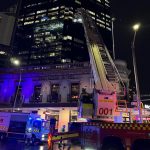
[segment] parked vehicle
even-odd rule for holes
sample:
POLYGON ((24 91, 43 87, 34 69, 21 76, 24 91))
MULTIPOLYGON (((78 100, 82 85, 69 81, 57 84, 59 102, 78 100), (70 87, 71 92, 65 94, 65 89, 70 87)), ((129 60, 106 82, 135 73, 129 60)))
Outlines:
POLYGON ((25 140, 26 144, 28 142, 32 143, 39 142, 46 142, 48 137, 49 129, 49 123, 45 120, 40 118, 40 116, 36 114, 24 113, 6 112, 0 112, 0 139, 2 140, 6 138, 10 138, 21 139, 25 140))

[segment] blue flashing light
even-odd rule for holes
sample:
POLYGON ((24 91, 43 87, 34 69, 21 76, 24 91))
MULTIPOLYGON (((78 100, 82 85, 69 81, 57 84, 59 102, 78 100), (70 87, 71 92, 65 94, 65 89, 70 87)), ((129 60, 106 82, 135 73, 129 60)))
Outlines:
POLYGON ((32 120, 31 116, 30 118, 29 116, 29 120, 32 120))
POLYGON ((41 121, 42 119, 41 118, 37 118, 35 119, 41 121))

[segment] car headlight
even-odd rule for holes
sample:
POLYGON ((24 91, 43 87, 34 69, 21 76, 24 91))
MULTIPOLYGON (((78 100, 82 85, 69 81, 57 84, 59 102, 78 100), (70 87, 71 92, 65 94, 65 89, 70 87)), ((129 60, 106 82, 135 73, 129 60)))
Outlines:
POLYGON ((27 132, 30 132, 28 133, 32 132, 32 128, 28 128, 27 132))
POLYGON ((42 137, 43 138, 46 136, 43 134, 42 137))

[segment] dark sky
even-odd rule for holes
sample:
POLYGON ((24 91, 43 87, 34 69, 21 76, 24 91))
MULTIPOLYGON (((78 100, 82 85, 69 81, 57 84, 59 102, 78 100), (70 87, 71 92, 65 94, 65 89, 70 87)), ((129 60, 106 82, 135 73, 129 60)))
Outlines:
MULTIPOLYGON (((137 61, 138 72, 139 82, 140 89, 142 94, 146 93, 150 93, 150 1, 148 0, 111 0, 112 2, 112 10, 113 16, 117 19, 114 23, 114 27, 115 45, 116 54, 117 58, 120 58, 126 60, 130 69, 132 70, 132 58, 131 47, 131 43, 133 39, 133 35, 134 33, 132 29, 132 25, 137 22, 141 22, 141 27, 137 33, 135 44, 136 57, 137 61)), ((133 70, 132 73, 133 75, 133 70)))
POLYGON ((0 11, 4 11, 10 7, 11 6, 17 3, 18 0, 0 0, 0 11))

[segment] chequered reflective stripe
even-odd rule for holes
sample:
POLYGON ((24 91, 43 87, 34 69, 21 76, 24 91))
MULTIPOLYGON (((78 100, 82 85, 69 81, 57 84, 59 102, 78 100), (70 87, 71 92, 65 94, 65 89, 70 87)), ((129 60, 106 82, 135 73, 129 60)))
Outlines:
POLYGON ((0 130, 3 131, 7 131, 8 129, 8 127, 4 126, 0 126, 0 130))
POLYGON ((33 132, 39 132, 39 129, 33 129, 33 132))
POLYGON ((133 130, 143 130, 150 131, 150 124, 141 124, 127 123, 123 123, 125 124, 121 123, 120 124, 118 123, 85 123, 85 125, 90 125, 91 127, 91 125, 95 126, 99 126, 103 129, 118 129, 122 130, 120 129, 133 130))

